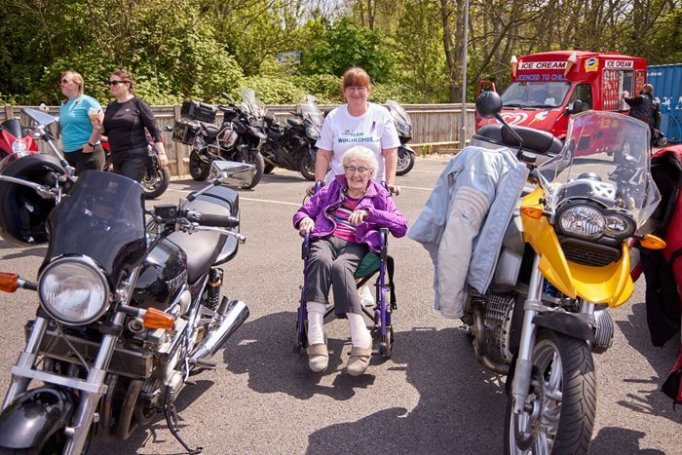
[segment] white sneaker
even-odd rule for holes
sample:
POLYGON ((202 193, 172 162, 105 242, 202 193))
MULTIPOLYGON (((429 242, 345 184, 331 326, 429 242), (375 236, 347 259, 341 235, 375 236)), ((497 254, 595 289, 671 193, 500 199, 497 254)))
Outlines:
POLYGON ((358 290, 360 298, 361 304, 366 307, 372 307, 375 305, 375 301, 374 296, 370 289, 368 285, 362 285, 358 290))

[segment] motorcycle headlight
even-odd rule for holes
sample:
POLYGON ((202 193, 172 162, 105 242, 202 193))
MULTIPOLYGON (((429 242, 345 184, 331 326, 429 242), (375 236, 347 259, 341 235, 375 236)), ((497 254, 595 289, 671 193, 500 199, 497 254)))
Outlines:
POLYGON ((26 143, 22 140, 18 140, 12 143, 12 152, 18 154, 22 154, 27 152, 28 151, 28 147, 26 143))
POLYGON ((602 212, 596 208, 588 205, 575 205, 567 208, 560 213, 558 223, 561 230, 565 234, 588 239, 595 239, 601 237, 606 231, 606 219, 602 212))
POLYGON ((635 230, 635 223, 631 218, 618 214, 606 214, 606 234, 619 239, 631 236, 635 230))
POLYGON ((105 277, 98 267, 91 261, 86 258, 62 258, 48 265, 42 273, 39 279, 39 296, 41 305, 45 311, 58 321, 67 325, 85 325, 98 319, 105 313, 109 305, 109 288, 105 277))

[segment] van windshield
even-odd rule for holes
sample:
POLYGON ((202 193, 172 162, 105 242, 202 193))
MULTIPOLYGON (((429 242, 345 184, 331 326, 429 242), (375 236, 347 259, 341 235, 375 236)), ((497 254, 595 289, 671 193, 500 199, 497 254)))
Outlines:
POLYGON ((502 95, 503 107, 540 108, 556 108, 562 106, 570 87, 569 82, 514 82, 506 89, 502 95))

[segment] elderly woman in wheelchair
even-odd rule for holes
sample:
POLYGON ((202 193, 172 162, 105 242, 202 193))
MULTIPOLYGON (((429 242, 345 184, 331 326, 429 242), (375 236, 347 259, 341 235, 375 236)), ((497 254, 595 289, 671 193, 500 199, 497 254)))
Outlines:
POLYGON ((385 269, 387 231, 398 237, 405 236, 408 221, 398 210, 388 190, 371 180, 378 166, 374 153, 365 147, 357 146, 346 151, 343 158, 344 174, 338 175, 326 186, 318 190, 293 216, 293 225, 306 239, 304 282, 299 311, 299 342, 302 347, 306 345, 310 369, 314 372, 322 372, 327 368, 329 357, 323 328, 324 318, 327 311, 329 288, 333 289, 334 311, 338 317, 346 317, 349 323, 352 346, 347 366, 348 374, 355 376, 363 374, 367 368, 372 351, 372 337, 363 319, 363 309, 356 287, 355 273, 358 266, 368 253, 380 253, 378 260, 380 276, 377 281, 378 297, 374 315, 375 327, 379 327, 384 340, 390 343, 392 336, 390 321, 390 307, 385 300, 386 292, 384 273, 385 269), (304 331, 307 321, 307 337, 304 331))

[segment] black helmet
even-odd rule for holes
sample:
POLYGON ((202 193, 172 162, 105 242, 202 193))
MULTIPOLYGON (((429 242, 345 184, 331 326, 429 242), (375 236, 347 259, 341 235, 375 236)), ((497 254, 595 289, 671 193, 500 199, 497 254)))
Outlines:
MULTIPOLYGON (((37 194, 35 190, 29 187, 0 180, 0 236, 11 243, 21 246, 42 244, 48 241, 46 222, 48 215, 55 205, 55 199, 46 199, 37 194)), ((66 171, 55 157, 43 154, 33 154, 16 158, 9 156, 0 163, 0 174, 6 176, 13 177, 51 187, 55 185, 57 176, 64 175, 66 171)))

